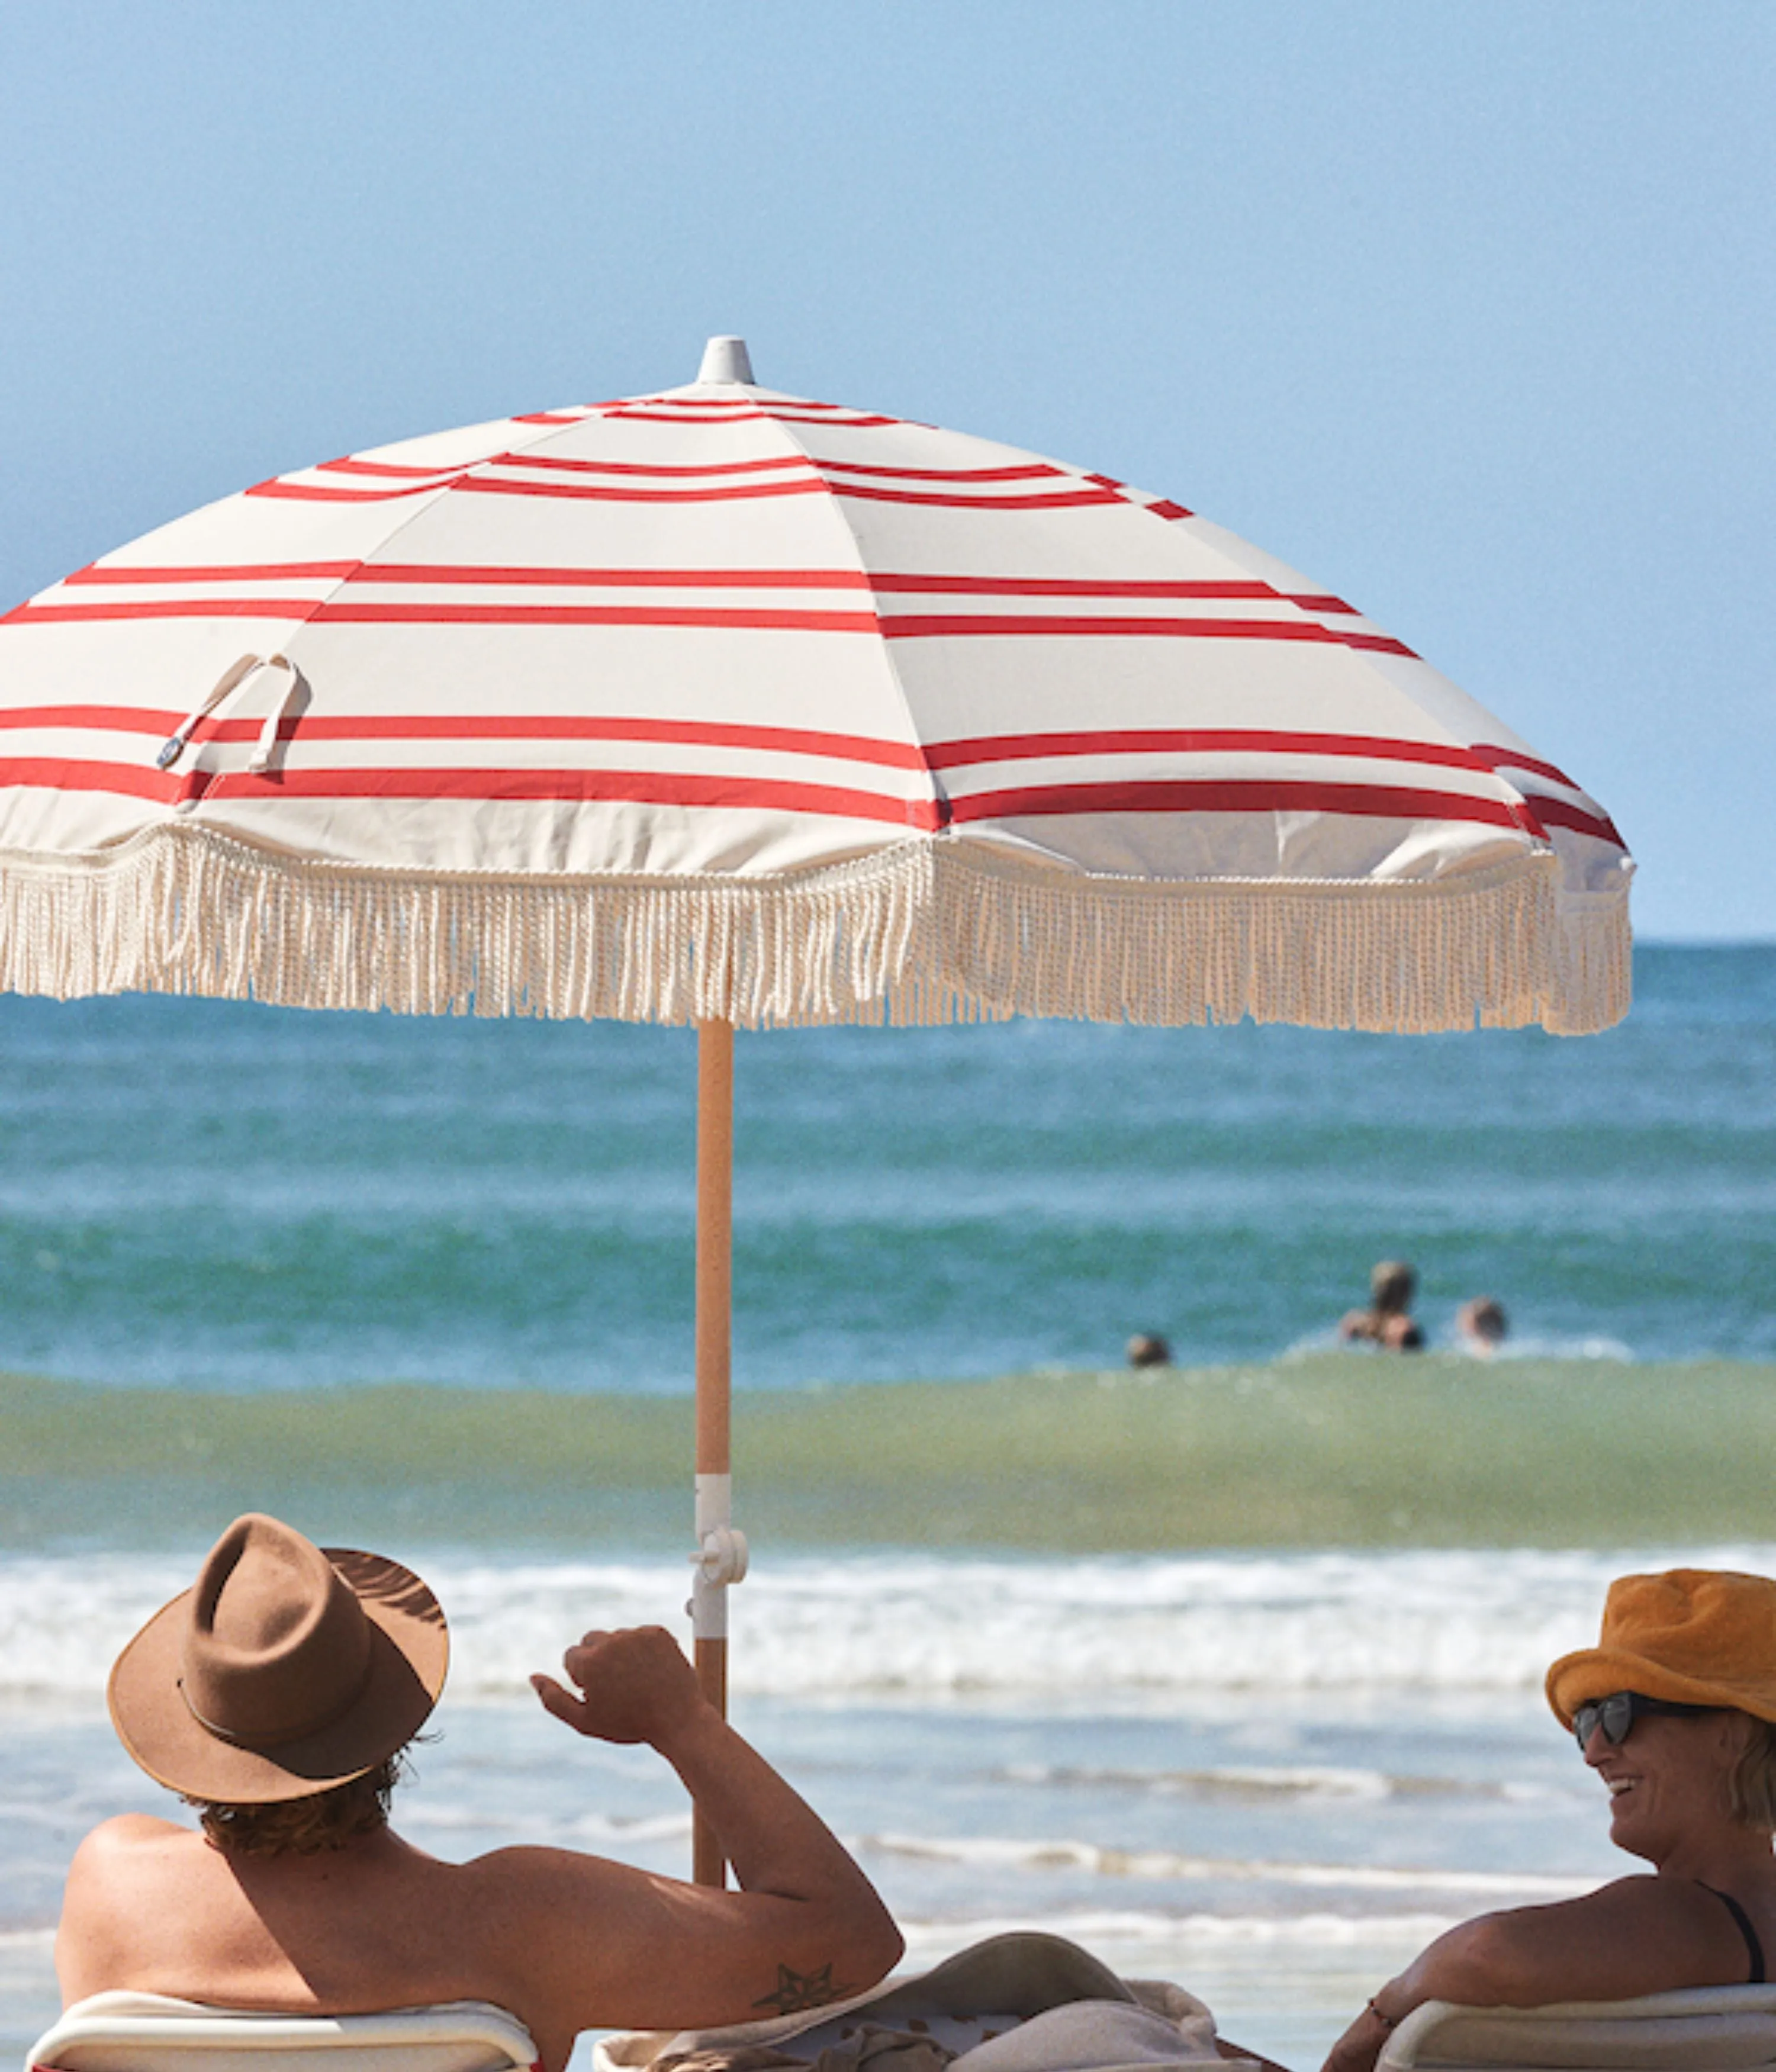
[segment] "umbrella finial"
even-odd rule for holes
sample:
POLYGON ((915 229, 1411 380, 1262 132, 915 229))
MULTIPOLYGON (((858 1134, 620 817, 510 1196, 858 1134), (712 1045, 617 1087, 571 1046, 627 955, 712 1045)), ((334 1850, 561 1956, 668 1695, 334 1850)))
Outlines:
POLYGON ((699 384, 717 383, 753 384, 754 379, 746 342, 742 337, 719 335, 709 339, 697 379, 699 384))

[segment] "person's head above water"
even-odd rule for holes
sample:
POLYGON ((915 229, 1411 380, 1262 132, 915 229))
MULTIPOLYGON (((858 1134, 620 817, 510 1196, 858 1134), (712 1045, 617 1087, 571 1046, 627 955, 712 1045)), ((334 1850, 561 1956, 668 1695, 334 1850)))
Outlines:
POLYGON ((1409 1309, 1416 1289, 1416 1276, 1415 1268, 1407 1262, 1389 1260, 1379 1261, 1371 1269, 1370 1281, 1372 1305, 1381 1314, 1402 1314, 1409 1309))
POLYGON ((1503 1305, 1494 1297, 1478 1297, 1463 1303, 1457 1313, 1456 1321, 1457 1334, 1463 1344, 1477 1352, 1489 1353, 1502 1343, 1508 1334, 1508 1321, 1503 1305))
POLYGON ((413 1572, 387 1558, 351 1549, 320 1549, 290 1527, 258 1513, 232 1523, 204 1559, 195 1584, 155 1614, 125 1647, 113 1668, 109 1692, 112 1720, 127 1752, 155 1780, 192 1800, 252 1807, 311 1798, 376 1771, 413 1738, 433 1709, 445 1680, 449 1648, 445 1618, 433 1593, 413 1572))

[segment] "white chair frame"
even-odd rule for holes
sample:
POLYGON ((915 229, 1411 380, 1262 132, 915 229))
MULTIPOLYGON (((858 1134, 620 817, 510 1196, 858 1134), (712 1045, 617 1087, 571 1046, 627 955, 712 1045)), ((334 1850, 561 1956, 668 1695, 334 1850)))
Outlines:
POLYGON ((71 2007, 31 2049, 26 2072, 535 2072, 539 2056, 531 2036, 514 2017, 489 2004, 470 2001, 349 2016, 302 2016, 228 2010, 156 1995, 115 1992, 96 1995, 71 2007))
POLYGON ((1776 2071, 1776 1984, 1676 1991, 1611 2003, 1573 2003, 1530 2008, 1474 2008, 1429 2001, 1404 2018, 1390 2036, 1379 2062, 1378 2072, 1749 2072, 1776 2071))

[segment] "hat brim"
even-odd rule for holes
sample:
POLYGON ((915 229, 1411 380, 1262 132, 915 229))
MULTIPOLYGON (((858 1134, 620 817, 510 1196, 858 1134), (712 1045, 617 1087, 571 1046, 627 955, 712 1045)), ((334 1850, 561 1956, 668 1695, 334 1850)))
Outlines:
POLYGON ((227 1741, 199 1723, 179 1688, 190 1589, 182 1593, 153 1616, 125 1648, 113 1666, 107 1692, 113 1724, 128 1753, 154 1780, 188 1798, 221 1803, 269 1804, 311 1795, 364 1774, 411 1740, 434 1708, 447 1672, 450 1644, 442 1610, 424 1581, 397 1562, 356 1550, 322 1549, 356 1593, 371 1626, 370 1665, 364 1687, 345 1716, 319 1732, 263 1750, 227 1741))
POLYGON ((1601 1646, 1574 1651, 1555 1661, 1546 1675, 1545 1692, 1551 1707, 1564 1726, 1571 1729, 1577 1706, 1623 1690, 1671 1702, 1741 1711, 1766 1720, 1776 1720, 1776 1695, 1767 1678, 1742 1682, 1725 1678, 1702 1679, 1685 1675, 1630 1650, 1601 1646))

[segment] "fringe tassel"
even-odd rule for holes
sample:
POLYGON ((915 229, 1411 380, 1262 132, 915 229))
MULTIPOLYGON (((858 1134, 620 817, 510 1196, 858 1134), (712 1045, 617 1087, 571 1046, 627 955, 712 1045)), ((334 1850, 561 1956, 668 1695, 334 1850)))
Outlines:
POLYGON ((91 859, 0 857, 0 986, 64 998, 132 990, 183 993, 321 1008, 684 1022, 724 1018, 744 1027, 887 1022, 902 1026, 1028 1015, 1167 1025, 1254 1020, 1408 1033, 1539 1023, 1557 1034, 1589 1034, 1620 1020, 1630 1005, 1630 949, 1626 893, 1560 904, 1552 855, 1443 882, 1285 884, 1244 880, 1163 885, 1057 874, 923 840, 815 874, 754 879, 421 879, 290 858, 176 824, 91 859))

